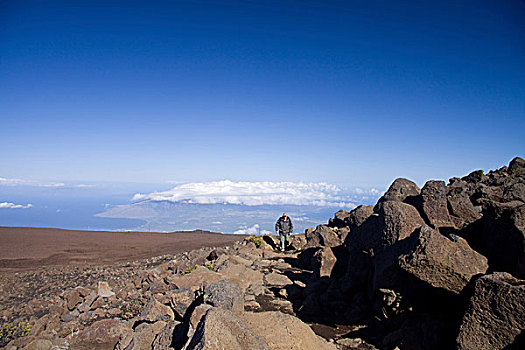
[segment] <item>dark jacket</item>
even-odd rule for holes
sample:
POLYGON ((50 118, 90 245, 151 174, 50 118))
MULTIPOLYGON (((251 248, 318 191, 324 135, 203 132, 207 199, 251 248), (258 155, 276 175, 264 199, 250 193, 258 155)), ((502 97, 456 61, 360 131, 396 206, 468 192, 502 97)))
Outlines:
POLYGON ((293 232, 293 225, 291 219, 287 216, 285 220, 285 218, 281 216, 277 221, 275 225, 275 230, 279 232, 281 234, 289 234, 293 232))

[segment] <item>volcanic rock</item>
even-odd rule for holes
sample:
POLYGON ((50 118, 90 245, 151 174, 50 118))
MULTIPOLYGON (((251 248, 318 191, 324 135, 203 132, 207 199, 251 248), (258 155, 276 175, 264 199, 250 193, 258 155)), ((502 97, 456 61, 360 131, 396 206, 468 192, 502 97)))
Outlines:
POLYGON ((481 277, 476 283, 474 293, 470 301, 462 322, 457 340, 457 349, 461 350, 474 349, 484 350, 511 349, 523 349, 525 345, 523 334, 525 327, 525 281, 516 279, 507 273, 497 272, 490 275, 481 277))
POLYGON ((140 321, 154 322, 162 320, 163 321, 174 320, 174 314, 171 308, 157 301, 155 297, 152 297, 148 302, 141 313, 138 319, 140 321))
POLYGON ((265 340, 254 332, 241 318, 230 311, 223 309, 212 308, 206 314, 200 322, 191 340, 185 349, 190 350, 196 349, 203 350, 219 350, 223 349, 236 350, 252 349, 255 350, 269 350, 271 349, 265 340))
POLYGON ((403 202, 410 198, 408 197, 414 197, 420 195, 420 190, 418 186, 413 182, 407 179, 403 178, 398 178, 392 183, 387 191, 378 201, 374 209, 377 213, 378 205, 381 203, 388 201, 394 201, 403 202))
POLYGON ((342 209, 335 213, 334 218, 330 218, 328 224, 328 226, 333 227, 343 227, 348 226, 347 220, 351 213, 345 210, 342 209))
POLYGON ((306 233, 307 247, 314 247, 323 246, 332 247, 340 245, 342 243, 333 229, 326 225, 318 225, 314 231, 308 232, 306 233))
POLYGON ((437 181, 433 180, 425 183, 425 184, 421 191, 420 204, 418 205, 423 218, 426 220, 429 225, 435 228, 442 227, 449 227, 453 226, 452 222, 447 209, 447 204, 446 189, 444 181, 437 181))
POLYGON ((276 350, 314 350, 329 349, 336 350, 335 346, 325 341, 316 335, 309 326, 296 317, 279 312, 273 311, 274 312, 246 313, 242 314, 242 318, 253 331, 264 339, 271 349, 276 350))
POLYGON ((330 277, 332 270, 336 264, 337 260, 331 248, 329 247, 321 247, 314 253, 313 260, 313 269, 315 274, 318 278, 323 277, 330 277))
POLYGON ((73 337, 70 343, 72 349, 87 350, 107 350, 114 349, 118 342, 125 337, 130 335, 132 331, 125 321, 114 319, 104 319, 96 322, 73 337))
POLYGON ((441 288, 458 295, 475 275, 485 273, 488 267, 487 260, 485 257, 473 250, 463 238, 456 237, 454 241, 445 237, 436 231, 425 225, 416 232, 414 239, 417 240, 417 244, 413 250, 408 254, 402 255, 398 258, 398 264, 401 269, 420 280, 424 281, 436 288, 441 288))
POLYGON ((195 299, 195 295, 188 287, 183 289, 179 289, 173 290, 166 292, 166 296, 169 298, 171 307, 174 312, 176 317, 180 320, 184 317, 188 309, 195 299))
POLYGON ((231 311, 235 313, 240 313, 244 311, 244 296, 239 284, 230 281, 222 280, 220 281, 209 284, 205 289, 204 301, 209 304, 215 307, 231 311))
POLYGON ((98 284, 98 289, 97 293, 99 297, 108 298, 115 295, 116 294, 112 291, 107 282, 103 281, 99 281, 98 284))

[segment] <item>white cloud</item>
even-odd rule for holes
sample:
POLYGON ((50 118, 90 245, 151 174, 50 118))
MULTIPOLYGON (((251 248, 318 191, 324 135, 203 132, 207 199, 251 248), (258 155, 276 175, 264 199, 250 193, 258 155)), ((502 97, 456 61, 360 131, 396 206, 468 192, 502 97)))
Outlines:
POLYGON ((204 204, 235 204, 252 206, 259 205, 312 205, 316 206, 355 207, 348 196, 340 195, 340 189, 335 185, 324 183, 265 182, 235 182, 228 180, 221 181, 179 184, 167 191, 144 194, 136 193, 131 200, 141 200, 164 201, 204 204))
POLYGON ((88 188, 95 187, 98 185, 88 184, 67 184, 60 182, 43 182, 13 178, 6 178, 0 177, 0 185, 9 186, 23 186, 46 187, 60 187, 83 188, 88 188))
POLYGON ((233 234, 246 235, 262 235, 271 234, 271 232, 266 230, 261 230, 259 225, 257 224, 252 225, 254 226, 248 227, 244 226, 240 227, 240 229, 235 231, 233 234))
POLYGON ((34 205, 30 204, 24 205, 16 204, 9 202, 4 202, 0 203, 0 209, 4 208, 11 209, 25 209, 30 208, 34 205))

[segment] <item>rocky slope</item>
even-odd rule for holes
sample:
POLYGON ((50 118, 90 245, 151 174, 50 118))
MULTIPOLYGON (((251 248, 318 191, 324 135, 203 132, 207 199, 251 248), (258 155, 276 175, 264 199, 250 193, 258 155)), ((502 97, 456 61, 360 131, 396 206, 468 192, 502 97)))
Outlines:
POLYGON ((165 256, 132 263, 92 268, 63 268, 1 277, 2 330, 0 346, 10 349, 472 349, 524 349, 525 343, 525 160, 516 157, 508 166, 485 174, 481 170, 449 181, 429 181, 421 188, 407 179, 397 179, 375 206, 361 206, 349 212, 339 210, 329 222, 294 237, 289 252, 276 252, 276 237, 251 238, 227 248, 201 249, 174 256, 165 256))

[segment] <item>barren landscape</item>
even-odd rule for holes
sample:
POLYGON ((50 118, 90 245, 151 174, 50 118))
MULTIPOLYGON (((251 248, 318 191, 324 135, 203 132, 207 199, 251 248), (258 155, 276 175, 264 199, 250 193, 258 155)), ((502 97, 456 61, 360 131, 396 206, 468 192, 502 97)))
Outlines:
POLYGON ((161 233, 141 232, 76 231, 46 228, 0 227, 0 272, 25 270, 38 268, 46 266, 82 265, 96 263, 108 264, 125 261, 130 261, 167 254, 175 254, 203 247, 221 247, 243 239, 244 237, 237 235, 230 235, 201 231, 161 233))

